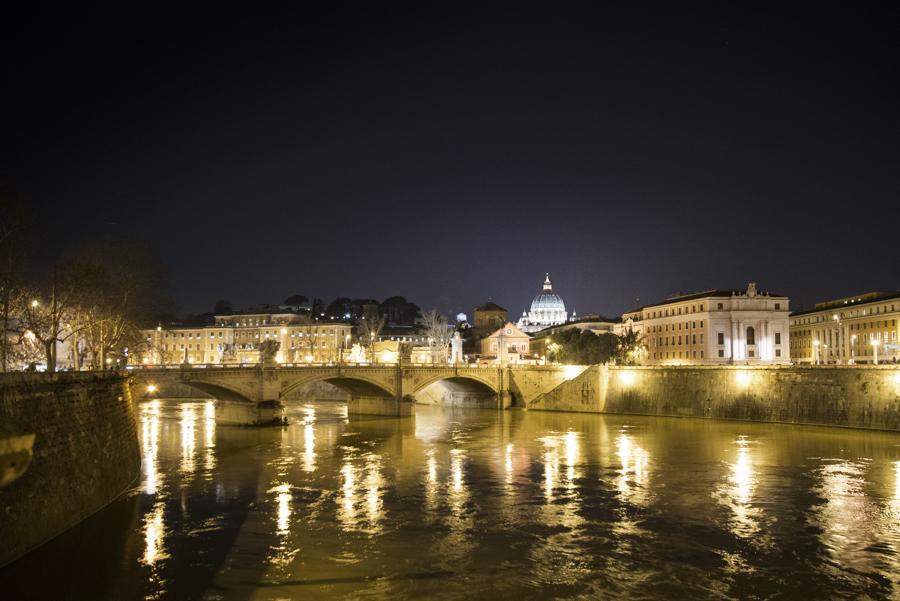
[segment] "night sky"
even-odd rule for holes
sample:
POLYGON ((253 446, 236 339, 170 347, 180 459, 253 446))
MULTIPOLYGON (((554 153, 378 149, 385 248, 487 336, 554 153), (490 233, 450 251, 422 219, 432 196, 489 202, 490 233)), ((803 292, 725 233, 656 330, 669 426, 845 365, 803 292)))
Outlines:
POLYGON ((456 313, 492 298, 516 315, 529 305, 547 270, 570 310, 614 315, 673 293, 758 283, 760 288, 790 295, 795 309, 829 298, 900 286, 900 68, 898 3, 883 9, 861 3, 784 7, 782 2, 704 5, 625 3, 635 7, 551 2, 527 8, 520 3, 304 3, 300 12, 162 12, 6 14, 3 38, 3 137, 0 181, 3 203, 15 198, 33 208, 47 261, 88 237, 123 237, 153 240, 170 271, 173 295, 182 312, 206 311, 221 297, 238 306, 280 301, 294 293, 324 298, 405 296, 421 306, 456 313))

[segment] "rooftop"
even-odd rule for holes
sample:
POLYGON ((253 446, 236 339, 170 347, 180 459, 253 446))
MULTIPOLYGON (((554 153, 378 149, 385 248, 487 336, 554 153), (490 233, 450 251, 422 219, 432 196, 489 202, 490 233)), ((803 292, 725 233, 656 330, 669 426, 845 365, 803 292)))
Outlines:
POLYGON ((889 292, 879 291, 860 294, 854 296, 819 302, 811 309, 802 310, 791 313, 791 316, 801 315, 843 308, 845 307, 856 306, 900 298, 900 291, 896 292, 889 292))

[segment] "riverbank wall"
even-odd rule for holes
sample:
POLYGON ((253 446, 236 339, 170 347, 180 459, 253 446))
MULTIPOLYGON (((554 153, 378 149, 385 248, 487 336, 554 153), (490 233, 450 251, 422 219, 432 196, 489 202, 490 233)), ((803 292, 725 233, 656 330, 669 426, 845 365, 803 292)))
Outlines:
POLYGON ((593 366, 549 391, 526 402, 528 409, 725 419, 835 426, 900 431, 900 365, 880 366, 836 366, 808 367, 770 366, 760 367, 738 366, 642 367, 593 366))
POLYGON ((14 440, 34 434, 30 464, 20 477, 0 488, 0 567, 7 564, 73 526, 105 506, 129 488, 139 476, 141 461, 134 408, 124 376, 114 373, 19 374, 0 375, 0 440, 14 440))

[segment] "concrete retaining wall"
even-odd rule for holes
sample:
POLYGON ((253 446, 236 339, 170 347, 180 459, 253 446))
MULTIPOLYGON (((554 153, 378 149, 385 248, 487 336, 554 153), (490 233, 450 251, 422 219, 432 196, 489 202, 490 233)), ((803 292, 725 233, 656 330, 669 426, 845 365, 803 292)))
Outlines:
POLYGON ((782 367, 616 367, 596 366, 533 400, 527 407, 533 409, 698 417, 841 426, 900 431, 900 366, 782 367))
POLYGON ((134 409, 124 378, 116 374, 86 374, 14 374, 0 377, 0 438, 34 433, 33 459, 30 466, 21 477, 0 490, 0 566, 10 562, 69 528, 103 507, 126 490, 139 477, 141 461, 134 409))

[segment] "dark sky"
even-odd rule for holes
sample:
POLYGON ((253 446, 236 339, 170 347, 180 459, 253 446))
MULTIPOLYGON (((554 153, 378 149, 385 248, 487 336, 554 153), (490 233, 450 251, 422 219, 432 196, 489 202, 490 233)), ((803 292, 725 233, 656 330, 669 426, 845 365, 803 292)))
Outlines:
POLYGON ((785 7, 783 2, 702 5, 631 3, 416 3, 303 3, 299 13, 273 13, 164 11, 7 15, 3 36, 4 124, 0 178, 4 199, 17 198, 33 208, 47 256, 95 236, 153 240, 171 272, 175 299, 184 312, 208 310, 219 297, 239 306, 280 301, 294 292, 324 298, 406 296, 426 308, 465 312, 490 297, 516 314, 528 305, 548 270, 569 309, 612 315, 676 292, 745 285, 749 281, 794 298, 793 306, 874 289, 896 290, 900 284, 900 81, 897 2, 883 9, 863 2, 785 7))

